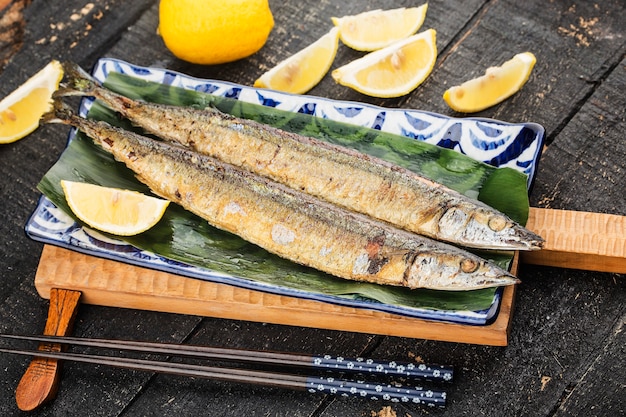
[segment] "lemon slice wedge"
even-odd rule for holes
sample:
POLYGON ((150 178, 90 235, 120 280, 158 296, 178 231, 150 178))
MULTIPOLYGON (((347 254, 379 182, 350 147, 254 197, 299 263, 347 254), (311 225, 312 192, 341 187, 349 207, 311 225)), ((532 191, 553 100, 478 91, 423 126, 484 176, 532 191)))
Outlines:
POLYGON ((425 18, 428 4, 417 7, 382 10, 378 9, 350 16, 336 17, 331 18, 333 24, 339 28, 341 41, 349 47, 361 51, 373 51, 387 46, 397 41, 415 34, 423 24, 425 18))
POLYGON ((336 55, 339 41, 339 29, 333 28, 326 34, 316 41, 300 51, 279 63, 255 81, 254 87, 261 88, 267 88, 289 93, 298 94, 303 94, 318 84, 329 70, 336 55))
POLYGON ((82 221, 94 229, 120 236, 129 236, 138 234, 151 228, 162 218, 170 201, 145 195, 135 191, 112 188, 86 183, 61 180, 61 184, 68 204, 73 213, 82 221))
POLYGON ((528 79, 536 62, 535 56, 529 52, 525 52, 516 55, 510 60, 497 67, 488 68, 484 75, 467 81, 457 86, 453 86, 444 92, 443 99, 455 111, 467 113, 478 112, 501 102, 521 89, 528 79))
POLYGON ((0 143, 4 144, 16 141, 26 136, 39 127, 39 120, 44 113, 51 110, 51 95, 57 88, 63 76, 63 70, 61 64, 56 60, 51 62, 6 97, 0 103, 0 143))
POLYGON ((437 57, 436 38, 436 32, 433 28, 402 40, 382 49, 372 52, 333 71, 332 76, 337 83, 354 89, 366 95, 383 98, 403 96, 415 89, 426 79, 433 69, 437 57))

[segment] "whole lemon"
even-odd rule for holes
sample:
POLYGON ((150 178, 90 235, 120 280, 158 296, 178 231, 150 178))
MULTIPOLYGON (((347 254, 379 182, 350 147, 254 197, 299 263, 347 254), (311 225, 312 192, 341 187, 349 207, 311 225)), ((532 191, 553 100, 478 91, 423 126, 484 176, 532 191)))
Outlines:
POLYGON ((275 23, 267 0, 161 0, 159 7, 159 32, 167 48, 178 58, 196 64, 218 64, 234 61, 251 55, 259 50, 265 43, 275 23))

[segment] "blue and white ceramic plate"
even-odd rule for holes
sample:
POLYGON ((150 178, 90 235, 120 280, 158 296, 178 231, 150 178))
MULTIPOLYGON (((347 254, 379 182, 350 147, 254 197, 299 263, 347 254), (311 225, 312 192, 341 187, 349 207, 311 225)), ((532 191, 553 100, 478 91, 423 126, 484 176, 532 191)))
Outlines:
MULTIPOLYGON (((244 86, 226 82, 200 79, 163 69, 141 67, 115 59, 105 58, 99 60, 93 72, 95 78, 103 82, 112 71, 147 80, 291 111, 304 113, 402 135, 458 151, 495 166, 513 168, 527 175, 529 188, 533 180, 544 137, 544 128, 534 123, 512 124, 489 119, 467 118, 453 118, 433 113, 414 110, 384 108, 360 103, 339 101, 303 95, 294 95, 244 86)), ((497 315, 502 295, 502 290, 496 292, 490 309, 476 311, 446 311, 390 305, 361 299, 354 300, 335 296, 314 293, 257 282, 215 271, 184 264, 132 246, 122 241, 113 240, 94 231, 80 226, 43 195, 24 230, 32 239, 87 254, 190 277, 288 296, 310 299, 359 308, 370 309, 424 319, 475 325, 489 324, 497 315)), ((91 100, 83 100, 79 111, 85 117, 91 104, 91 100)), ((70 140, 76 132, 71 131, 70 140)))

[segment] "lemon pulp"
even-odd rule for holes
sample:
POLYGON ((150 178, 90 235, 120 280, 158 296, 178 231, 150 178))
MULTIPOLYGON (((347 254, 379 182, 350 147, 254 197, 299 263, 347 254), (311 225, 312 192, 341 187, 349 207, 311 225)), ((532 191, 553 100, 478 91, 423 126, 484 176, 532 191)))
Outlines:
POLYGON ((281 62, 265 73, 255 81, 254 86, 260 88, 268 88, 280 91, 296 94, 301 94, 308 91, 321 81, 324 76, 329 70, 336 55, 338 47, 339 32, 337 28, 333 28, 326 34, 312 44, 303 49, 281 62))
POLYGON ((340 38, 344 44, 356 50, 363 51, 371 51, 385 47, 396 41, 406 38, 416 33, 424 22, 427 9, 427 4, 418 7, 383 10, 378 9, 351 16, 337 17, 331 17, 332 21, 340 30, 340 38))
POLYGON ((436 61, 437 55, 435 30, 431 29, 395 43, 385 48, 372 52, 333 71, 332 75, 337 83, 354 89, 364 94, 376 97, 398 97, 407 94, 419 86, 430 74, 436 61))
POLYGON ((57 61, 52 61, 29 79, 0 102, 0 143, 10 143, 22 138, 34 131, 39 125, 39 120, 43 114, 51 109, 51 95, 57 88, 63 76, 63 70, 61 64, 57 61))
POLYGON ((480 111, 499 103, 520 90, 529 78, 536 61, 535 56, 529 52, 525 52, 516 55, 510 60, 497 67, 488 68, 484 75, 467 81, 458 86, 454 86, 445 91, 443 97, 446 103, 454 110, 467 113, 480 111))
POLYGON ((73 213, 82 221, 92 228, 109 233, 122 236, 129 236, 138 234, 151 228, 162 218, 168 205, 169 201, 145 195, 135 191, 105 187, 92 184, 62 180, 61 184, 68 204, 73 213))

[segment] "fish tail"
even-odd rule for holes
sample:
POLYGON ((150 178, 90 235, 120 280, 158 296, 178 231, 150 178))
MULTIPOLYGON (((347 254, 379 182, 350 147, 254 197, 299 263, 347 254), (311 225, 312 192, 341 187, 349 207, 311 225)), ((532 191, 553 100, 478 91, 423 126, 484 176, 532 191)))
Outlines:
POLYGON ((128 117, 129 113, 129 108, 134 106, 137 103, 131 99, 106 88, 99 82, 78 65, 72 62, 66 62, 63 64, 64 72, 64 81, 53 95, 53 99, 72 96, 88 96, 93 97, 101 101, 109 108, 122 114, 123 116, 128 117))
POLYGON ((80 96, 89 96, 94 95, 95 91, 99 88, 99 83, 89 74, 78 65, 72 62, 64 62, 63 66, 65 81, 53 95, 53 97, 80 96))
POLYGON ((42 123, 60 123, 70 125, 75 125, 76 121, 74 120, 78 117, 70 106, 60 100, 55 99, 52 104, 52 109, 42 115, 41 120, 42 123))

